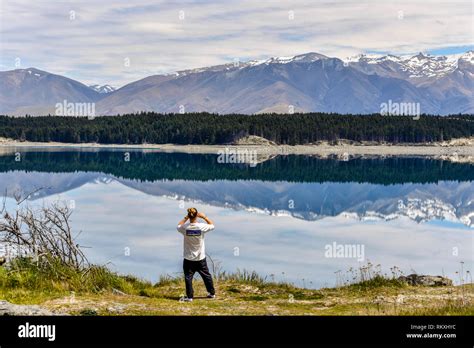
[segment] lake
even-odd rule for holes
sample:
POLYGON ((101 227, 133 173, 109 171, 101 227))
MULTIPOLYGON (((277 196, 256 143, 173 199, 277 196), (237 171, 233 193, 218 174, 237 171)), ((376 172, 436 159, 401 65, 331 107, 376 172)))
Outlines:
POLYGON ((390 268, 396 266, 406 274, 415 273, 447 276, 459 283, 458 271, 463 267, 472 271, 474 237, 474 165, 417 157, 384 157, 339 159, 291 155, 275 157, 257 164, 219 163, 216 155, 169 153, 147 150, 40 148, 19 148, 8 150, 2 149, 0 156, 0 190, 7 193, 7 208, 15 209, 14 192, 29 193, 41 188, 28 199, 29 205, 40 205, 61 200, 73 209, 72 224, 91 262, 108 265, 111 269, 155 281, 163 274, 180 275, 182 262, 182 237, 175 229, 177 223, 185 214, 185 208, 194 206, 215 221, 216 229, 206 236, 206 248, 216 268, 230 272, 245 270, 255 271, 271 280, 286 281, 310 288, 337 285, 351 277, 347 270, 368 264, 381 265, 382 272, 390 274, 390 268))

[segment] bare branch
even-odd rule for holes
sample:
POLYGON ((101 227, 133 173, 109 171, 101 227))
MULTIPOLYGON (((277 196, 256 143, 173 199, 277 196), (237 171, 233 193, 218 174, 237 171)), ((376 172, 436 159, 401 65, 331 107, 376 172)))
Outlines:
MULTIPOLYGON (((74 238, 71 226, 69 222, 72 212, 66 204, 54 203, 38 210, 34 210, 28 206, 17 209, 14 213, 9 213, 5 208, 1 217, 0 215, 0 243, 7 245, 14 246, 19 252, 35 257, 39 264, 43 263, 47 264, 52 260, 58 261, 65 265, 79 269, 89 264, 87 258, 74 238)), ((19 205, 27 198, 17 201, 19 205)), ((29 194, 27 197, 39 191, 39 189, 29 194)))

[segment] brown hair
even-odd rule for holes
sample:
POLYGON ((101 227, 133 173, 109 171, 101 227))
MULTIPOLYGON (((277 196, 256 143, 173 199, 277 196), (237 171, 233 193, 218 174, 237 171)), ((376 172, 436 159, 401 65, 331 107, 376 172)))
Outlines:
POLYGON ((195 219, 197 216, 198 212, 196 208, 188 208, 187 210, 188 214, 187 214, 190 219, 195 219))

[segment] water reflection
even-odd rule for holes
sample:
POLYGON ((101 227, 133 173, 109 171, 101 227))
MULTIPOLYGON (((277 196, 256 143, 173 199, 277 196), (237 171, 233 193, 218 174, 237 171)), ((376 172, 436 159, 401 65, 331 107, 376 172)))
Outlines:
POLYGON ((474 190, 472 165, 417 158, 353 159, 346 162, 301 156, 278 157, 255 166, 216 164, 215 156, 132 152, 129 162, 124 161, 124 153, 120 151, 51 151, 22 153, 22 161, 16 162, 12 153, 0 157, 0 190, 11 196, 17 190, 30 192, 39 187, 45 188, 31 198, 32 205, 47 200, 75 200, 73 223, 76 230, 83 230, 81 243, 93 247, 87 250, 92 260, 104 263, 111 260, 117 270, 156 280, 160 274, 180 272, 181 240, 173 228, 183 213, 179 202, 188 200, 214 217, 218 225, 206 243, 211 257, 221 261, 225 270, 248 269, 303 285, 314 287, 335 284, 335 272, 360 265, 356 258, 328 258, 324 256, 325 246, 332 243, 365 245, 365 258, 389 268, 395 264, 406 272, 414 270, 420 273, 445 274, 454 278, 460 261, 471 262, 474 190), (126 256, 125 248, 130 248, 130 256, 126 256))

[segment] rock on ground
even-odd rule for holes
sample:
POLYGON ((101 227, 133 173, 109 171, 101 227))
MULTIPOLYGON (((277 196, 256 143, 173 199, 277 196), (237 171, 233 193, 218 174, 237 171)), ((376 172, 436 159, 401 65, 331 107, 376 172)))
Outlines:
POLYGON ((448 278, 440 276, 420 275, 414 274, 410 274, 412 275, 398 277, 398 279, 407 283, 413 286, 452 286, 453 284, 452 280, 448 278))
POLYGON ((54 313, 39 306, 35 305, 18 305, 10 303, 6 301, 2 300, 0 303, 0 316, 48 316, 55 315, 54 313))

